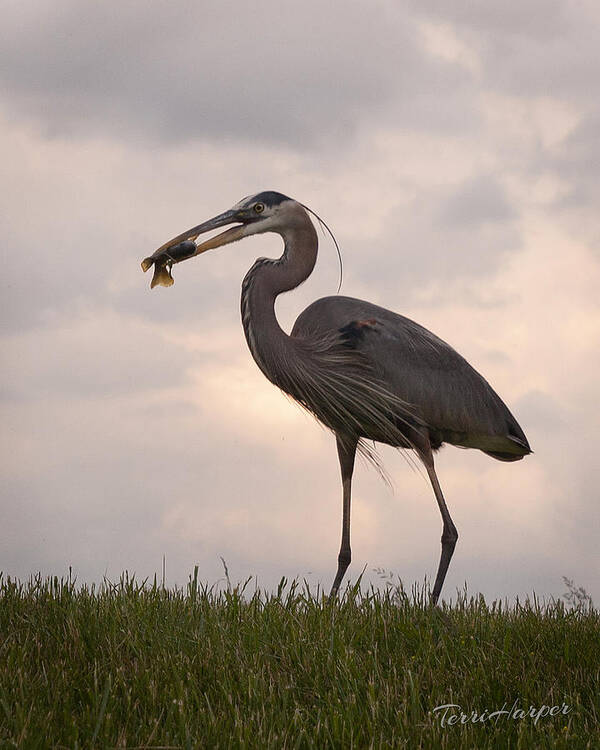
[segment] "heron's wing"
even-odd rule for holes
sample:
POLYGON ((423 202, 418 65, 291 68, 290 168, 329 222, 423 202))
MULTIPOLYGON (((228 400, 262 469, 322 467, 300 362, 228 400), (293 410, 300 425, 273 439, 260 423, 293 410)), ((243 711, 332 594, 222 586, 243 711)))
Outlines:
POLYGON ((291 335, 311 335, 311 331, 337 328, 344 345, 356 349, 366 358, 377 377, 384 386, 412 407, 414 413, 424 420, 429 427, 434 441, 479 448, 499 458, 511 459, 529 452, 529 446, 522 430, 504 403, 483 377, 454 349, 438 337, 412 320, 370 303, 346 297, 328 297, 314 303, 302 313, 291 335))

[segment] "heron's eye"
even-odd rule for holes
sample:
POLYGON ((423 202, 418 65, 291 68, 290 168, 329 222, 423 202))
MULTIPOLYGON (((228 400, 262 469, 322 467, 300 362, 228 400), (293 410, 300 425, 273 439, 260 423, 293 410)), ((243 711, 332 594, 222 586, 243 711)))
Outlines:
POLYGON ((264 204, 260 203, 256 203, 253 208, 255 213, 259 214, 263 212, 265 207, 264 204))

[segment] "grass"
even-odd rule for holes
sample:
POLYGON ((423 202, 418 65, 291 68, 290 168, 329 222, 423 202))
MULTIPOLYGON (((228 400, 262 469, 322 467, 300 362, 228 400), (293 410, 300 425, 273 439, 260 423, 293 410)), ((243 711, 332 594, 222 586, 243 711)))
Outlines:
MULTIPOLYGON (((529 601, 510 606, 461 595, 452 607, 430 608, 422 592, 405 593, 400 586, 366 593, 349 587, 340 603, 331 604, 299 585, 282 583, 277 594, 251 593, 238 586, 221 592, 198 585, 195 575, 185 589, 168 590, 157 584, 140 584, 125 574, 119 583, 86 588, 68 580, 34 578, 26 584, 0 577, 0 746, 24 748, 195 748, 600 748, 600 615, 589 603, 529 601), (440 704, 458 704, 466 714, 512 709, 515 700, 520 710, 568 705, 568 714, 508 717, 442 726, 440 704)), ((448 708, 447 719, 460 710, 448 708)))

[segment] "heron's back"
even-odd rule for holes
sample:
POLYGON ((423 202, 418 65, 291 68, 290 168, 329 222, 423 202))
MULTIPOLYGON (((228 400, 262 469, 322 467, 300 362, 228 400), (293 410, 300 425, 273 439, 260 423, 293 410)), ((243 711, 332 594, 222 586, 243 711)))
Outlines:
POLYGON ((505 404, 482 376, 455 350, 428 330, 408 318, 368 302, 346 297, 337 296, 318 299, 302 312, 295 323, 292 337, 308 338, 331 334, 332 330, 338 331, 342 345, 356 349, 368 362, 375 376, 388 390, 409 404, 415 415, 426 423, 434 448, 445 442, 461 446, 477 448, 500 460, 517 460, 531 452, 526 436, 505 404))

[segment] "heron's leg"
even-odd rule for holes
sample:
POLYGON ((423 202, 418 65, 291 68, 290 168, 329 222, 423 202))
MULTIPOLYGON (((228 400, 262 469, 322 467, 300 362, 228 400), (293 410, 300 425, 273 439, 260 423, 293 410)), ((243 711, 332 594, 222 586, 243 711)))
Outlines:
POLYGON ((440 594, 451 558, 453 554, 458 537, 458 533, 449 512, 435 471, 432 451, 430 445, 426 450, 420 454, 426 468, 430 479, 443 520, 443 530, 441 540, 442 551, 431 599, 432 604, 436 604, 440 594))
POLYGON ((338 455, 340 464, 343 493, 343 510, 341 546, 338 558, 338 568, 329 597, 335 597, 343 577, 351 561, 350 534, 351 485, 354 466, 357 442, 353 441, 349 443, 336 435, 338 455))

